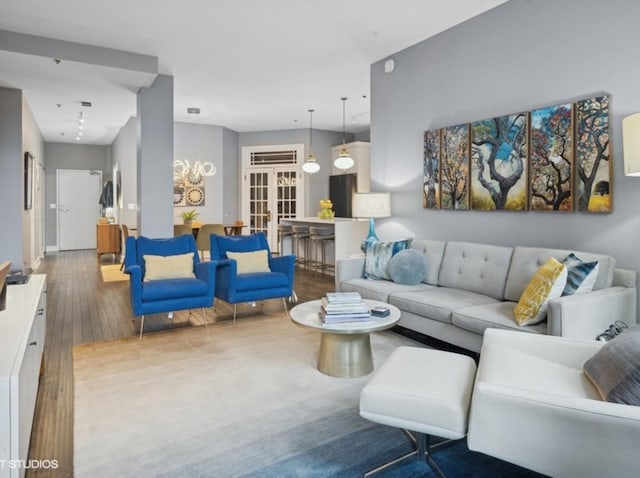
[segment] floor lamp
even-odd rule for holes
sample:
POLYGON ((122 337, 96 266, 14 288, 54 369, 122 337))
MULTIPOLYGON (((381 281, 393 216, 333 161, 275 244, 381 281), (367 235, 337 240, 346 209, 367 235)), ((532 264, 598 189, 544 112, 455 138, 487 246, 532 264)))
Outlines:
POLYGON ((374 218, 382 218, 391 216, 390 197, 390 193, 355 193, 353 197, 352 209, 354 218, 369 218, 369 231, 368 235, 363 241, 361 245, 361 251, 366 252, 368 246, 373 243, 379 240, 375 232, 374 222, 374 218))

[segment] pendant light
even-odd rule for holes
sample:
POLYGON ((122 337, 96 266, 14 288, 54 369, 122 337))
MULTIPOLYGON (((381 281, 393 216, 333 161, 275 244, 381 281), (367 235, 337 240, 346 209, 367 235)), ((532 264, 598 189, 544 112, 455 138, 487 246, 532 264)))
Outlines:
POLYGON ((309 144, 309 153, 304 164, 303 164, 302 168, 305 173, 312 174, 316 173, 320 170, 320 166, 317 162, 312 150, 312 116, 315 109, 309 109, 308 111, 310 114, 309 144))
POLYGON ((335 167, 344 171, 354 166, 355 162, 350 156, 345 145, 345 103, 348 98, 346 97, 342 97, 341 100, 343 103, 343 146, 338 157, 334 162, 335 167))

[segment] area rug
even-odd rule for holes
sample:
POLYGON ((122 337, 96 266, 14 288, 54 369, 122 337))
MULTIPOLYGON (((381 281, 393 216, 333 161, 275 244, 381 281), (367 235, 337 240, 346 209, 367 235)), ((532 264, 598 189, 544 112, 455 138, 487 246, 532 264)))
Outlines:
POLYGON ((120 270, 121 266, 120 264, 111 264, 107 265, 101 265, 101 273, 103 282, 112 282, 129 280, 129 275, 124 273, 120 270))
MULTIPOLYGON (((342 379, 323 375, 316 368, 319 337, 317 332, 297 326, 284 317, 258 317, 239 320, 236 328, 226 321, 203 327, 147 335, 141 340, 136 338, 74 347, 74 477, 355 477, 410 448, 399 430, 375 424, 361 418, 358 413, 359 392, 368 378, 342 379)), ((515 474, 503 474, 505 463, 471 452, 462 444, 445 452, 449 458, 442 462, 444 470, 455 476, 520 476, 515 474)), ((377 366, 399 345, 421 345, 393 332, 372 334, 374 361, 377 366)), ((432 476, 423 463, 409 463, 383 476, 432 476)))

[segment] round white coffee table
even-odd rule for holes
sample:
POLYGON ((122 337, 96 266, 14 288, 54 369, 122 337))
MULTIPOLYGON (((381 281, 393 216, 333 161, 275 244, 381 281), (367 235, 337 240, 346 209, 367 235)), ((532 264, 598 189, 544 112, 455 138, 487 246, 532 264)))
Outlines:
POLYGON ((359 377, 371 373, 374 369, 369 333, 387 329, 396 324, 400 318, 400 311, 394 306, 380 301, 363 299, 370 309, 376 306, 387 306, 390 310, 390 315, 383 318, 371 316, 371 320, 360 322, 353 322, 325 325, 320 322, 319 315, 321 300, 316 300, 307 302, 297 305, 290 310, 290 316, 293 321, 303 326, 319 330, 321 335, 317 369, 327 375, 346 378, 359 377))

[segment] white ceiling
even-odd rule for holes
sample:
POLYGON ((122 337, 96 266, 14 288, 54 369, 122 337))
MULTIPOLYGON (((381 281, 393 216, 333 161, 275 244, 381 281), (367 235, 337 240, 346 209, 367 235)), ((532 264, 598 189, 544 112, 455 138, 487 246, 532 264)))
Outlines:
MULTIPOLYGON (((0 7, 0 30, 22 33, 154 56, 158 58, 159 72, 174 76, 174 120, 224 126, 239 132, 307 128, 309 123, 308 108, 314 108, 313 128, 341 131, 342 127, 342 96, 346 96, 346 129, 354 133, 369 127, 369 69, 371 64, 505 2, 501 0, 187 0, 180 1, 140 0, 79 1, 70 0, 2 0, 0 7), (186 107, 200 107, 200 116, 187 115, 186 107)), ((9 46, 0 45, 0 85, 22 89, 47 141, 75 142, 78 112, 83 110, 86 120, 82 143, 111 144, 120 127, 135 113, 137 88, 149 85, 153 74, 66 61, 56 64, 52 58, 18 53, 9 46), (92 108, 81 108, 79 101, 92 101, 92 108)))

